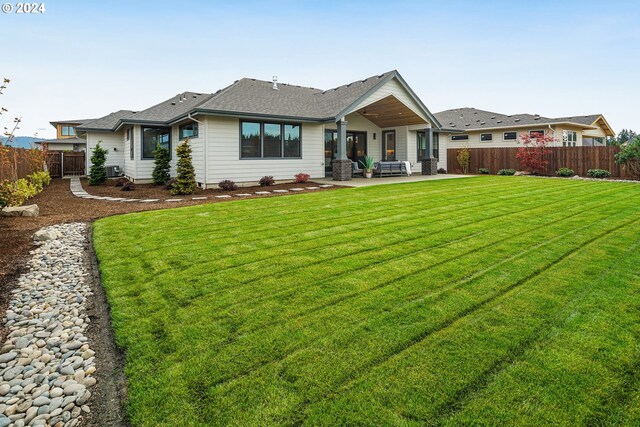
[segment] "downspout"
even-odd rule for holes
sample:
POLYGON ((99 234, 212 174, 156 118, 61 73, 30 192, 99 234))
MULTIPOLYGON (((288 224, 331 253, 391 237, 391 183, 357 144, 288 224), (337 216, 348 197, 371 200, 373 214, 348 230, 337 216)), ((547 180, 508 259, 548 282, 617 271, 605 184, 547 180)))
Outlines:
POLYGON ((555 135, 555 129, 550 126, 552 125, 548 124, 548 127, 551 131, 553 135, 554 141, 553 146, 554 148, 557 147, 557 141, 555 135))
POLYGON ((204 131, 205 133, 203 139, 203 152, 204 160, 203 158, 204 170, 204 176, 203 189, 206 189, 207 183, 208 182, 207 175, 208 166, 207 149, 207 135, 208 131, 206 122, 202 122, 192 117, 191 113, 187 113, 187 118, 199 124, 200 125, 204 124, 204 131))

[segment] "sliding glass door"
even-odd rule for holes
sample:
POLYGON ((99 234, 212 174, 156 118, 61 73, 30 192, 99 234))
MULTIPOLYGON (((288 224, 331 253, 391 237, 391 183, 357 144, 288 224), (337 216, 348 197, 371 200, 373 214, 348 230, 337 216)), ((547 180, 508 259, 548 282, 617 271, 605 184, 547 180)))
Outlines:
MULTIPOLYGON (((367 152, 367 139, 366 132, 357 132, 347 132, 346 137, 346 152, 347 158, 355 162, 360 166, 360 159, 362 161, 367 152)), ((337 158, 337 149, 338 145, 337 136, 337 131, 327 130, 325 133, 325 171, 328 175, 332 170, 332 161, 337 158)))

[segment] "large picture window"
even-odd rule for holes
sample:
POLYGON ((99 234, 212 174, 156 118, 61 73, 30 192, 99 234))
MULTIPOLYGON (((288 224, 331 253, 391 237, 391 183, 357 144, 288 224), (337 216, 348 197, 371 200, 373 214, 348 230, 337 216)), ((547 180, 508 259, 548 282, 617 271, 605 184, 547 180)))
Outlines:
POLYGON ((76 135, 75 131, 75 127, 71 126, 63 125, 61 128, 61 135, 64 136, 74 136, 76 135))
POLYGON ((290 124, 267 122, 256 122, 242 121, 240 128, 240 154, 241 158, 246 159, 267 158, 271 159, 280 158, 301 158, 301 124, 290 124))
POLYGON ((142 159, 154 159, 154 152, 158 144, 160 147, 168 149, 171 156, 171 132, 170 128, 148 127, 142 127, 142 159))
POLYGON ((190 122, 191 123, 186 123, 179 126, 179 140, 183 140, 187 138, 198 138, 198 123, 190 122))

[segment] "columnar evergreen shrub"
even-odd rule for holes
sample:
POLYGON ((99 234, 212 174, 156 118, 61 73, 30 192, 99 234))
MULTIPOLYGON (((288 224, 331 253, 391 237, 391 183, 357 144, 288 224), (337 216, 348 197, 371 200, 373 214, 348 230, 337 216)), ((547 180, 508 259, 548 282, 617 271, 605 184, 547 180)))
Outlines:
POLYGON ((100 140, 93 151, 91 159, 91 165, 89 175, 89 185, 101 185, 105 183, 107 179, 107 173, 105 165, 107 153, 107 151, 100 146, 100 140))
POLYGON ((172 186, 171 193, 175 195, 184 195, 193 194, 197 188, 197 184, 195 178, 195 172, 192 161, 192 152, 188 137, 184 142, 177 147, 176 152, 178 159, 176 169, 176 179, 174 185, 172 186))
POLYGON ((156 148, 154 152, 154 169, 152 173, 152 180, 155 185, 164 185, 170 178, 170 154, 168 149, 162 147, 156 143, 156 148))

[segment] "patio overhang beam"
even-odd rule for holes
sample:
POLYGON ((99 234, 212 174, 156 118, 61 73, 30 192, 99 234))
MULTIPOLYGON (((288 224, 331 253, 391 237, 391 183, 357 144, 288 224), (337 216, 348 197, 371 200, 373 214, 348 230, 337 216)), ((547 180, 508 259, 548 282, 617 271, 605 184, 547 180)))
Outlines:
POLYGON ((372 103, 355 111, 363 116, 380 128, 388 128, 402 126, 425 124, 428 123, 427 121, 392 95, 386 97, 372 103))

